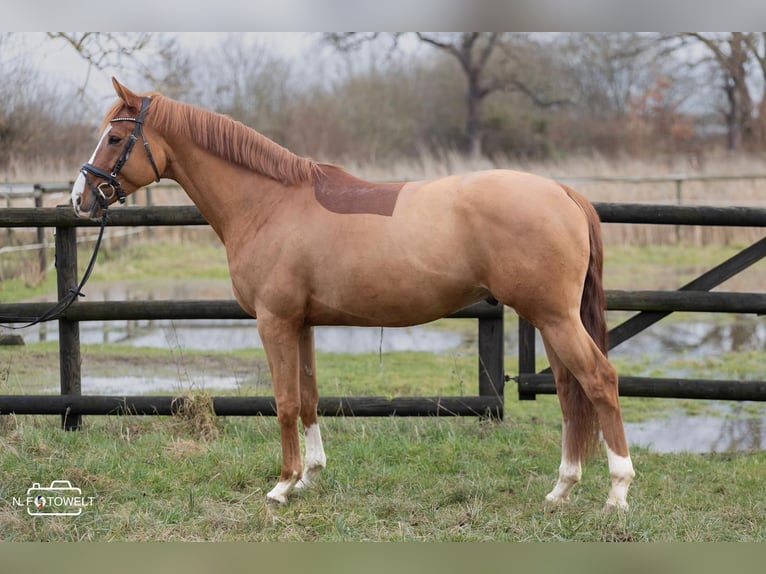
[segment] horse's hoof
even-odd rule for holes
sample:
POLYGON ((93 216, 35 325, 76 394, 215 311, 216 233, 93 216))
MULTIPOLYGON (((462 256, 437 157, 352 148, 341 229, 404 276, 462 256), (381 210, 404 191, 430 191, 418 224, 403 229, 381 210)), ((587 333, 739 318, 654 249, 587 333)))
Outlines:
POLYGON ((270 493, 266 495, 266 502, 277 505, 284 505, 287 501, 287 497, 283 495, 270 493))
POLYGON ((611 514, 617 511, 622 512, 626 512, 629 510, 629 506, 626 502, 622 501, 607 501, 602 510, 602 513, 607 514, 611 514))
POLYGON ((294 490, 295 485, 299 480, 297 471, 294 471, 292 477, 286 480, 280 481, 267 495, 267 500, 280 504, 285 504, 287 501, 287 495, 294 490))
POLYGON ((554 511, 570 504, 570 499, 568 496, 563 498, 555 497, 548 493, 544 501, 544 510, 550 512, 554 511))
POLYGON ((305 470, 302 477, 298 481, 295 485, 294 490, 299 491, 314 487, 324 467, 320 466, 318 467, 312 468, 305 470))

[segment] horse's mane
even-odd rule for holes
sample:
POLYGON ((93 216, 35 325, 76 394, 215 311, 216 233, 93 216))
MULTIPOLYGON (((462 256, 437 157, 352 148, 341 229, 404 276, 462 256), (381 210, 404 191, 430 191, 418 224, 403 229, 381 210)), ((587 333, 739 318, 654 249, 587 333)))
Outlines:
MULTIPOLYGON (((286 185, 295 185, 312 182, 318 166, 313 160, 296 155, 253 129, 224 115, 216 113, 191 105, 178 102, 158 94, 151 94, 152 100, 147 117, 147 123, 160 132, 171 133, 189 138, 197 145, 226 160, 276 180, 286 185)), ((120 100, 110 111, 105 122, 115 117, 124 104, 120 100)))

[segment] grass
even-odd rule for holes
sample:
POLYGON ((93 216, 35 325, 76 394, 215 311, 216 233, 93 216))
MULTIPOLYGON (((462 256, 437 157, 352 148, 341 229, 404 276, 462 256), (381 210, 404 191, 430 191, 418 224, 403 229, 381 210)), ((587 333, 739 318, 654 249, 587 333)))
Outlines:
MULTIPOLYGON (((182 243, 169 240, 135 242, 122 249, 102 248, 90 284, 126 281, 151 281, 160 278, 164 281, 201 279, 228 281, 229 277, 225 252, 220 243, 198 239, 182 243)), ((36 270, 33 276, 23 273, 19 276, 0 281, 0 301, 10 303, 17 302, 55 293, 56 289, 55 272, 50 272, 41 277, 36 270)), ((92 244, 80 245, 78 252, 78 262, 81 276, 90 259, 92 244)), ((18 257, 33 258, 37 255, 14 254, 18 257)), ((25 269, 32 268, 26 264, 25 269)))
POLYGON ((109 252, 102 262, 104 279, 111 281, 156 279, 158 270, 158 264, 162 264, 162 280, 186 279, 229 280, 229 275, 224 247, 216 241, 196 241, 191 244, 165 240, 158 242, 142 242, 131 245, 128 249, 109 252))
MULTIPOLYGON (((638 246, 626 245, 605 247, 604 276, 605 289, 621 289, 674 290, 736 254, 749 244, 737 244, 730 245, 700 246, 689 245, 677 246, 666 245, 638 246)), ((723 284, 722 289, 743 290, 748 287, 756 291, 766 275, 766 264, 761 261, 731 280, 723 284)))
MULTIPOLYGON (((601 515, 609 480, 603 453, 586 466, 583 482, 576 490, 570 507, 548 510, 541 501, 555 481, 560 445, 560 419, 556 397, 542 396, 534 403, 518 402, 511 387, 506 395, 506 420, 499 422, 446 418, 323 419, 321 425, 330 464, 315 489, 295 497, 284 508, 265 504, 265 494, 278 479, 281 454, 277 421, 271 417, 209 419, 203 393, 196 389, 200 410, 185 417, 86 417, 82 432, 61 432, 58 417, 19 416, 0 417, 0 540, 213 540, 558 541, 693 541, 766 540, 766 495, 763 490, 764 451, 713 455, 657 454, 638 448, 632 453, 638 473, 628 514, 601 515), (66 478, 96 500, 80 517, 32 518, 12 502, 36 481, 42 484, 66 478)), ((320 354, 317 365, 323 395, 468 394, 475 393, 475 357, 408 353, 384 354, 382 369, 377 354, 354 356, 320 354)), ((84 349, 89 371, 143 376, 156 372, 194 372, 195 383, 204 382, 205 373, 263 369, 261 352, 228 353, 126 349, 118 346, 95 346, 84 349)), ((0 352, 0 392, 20 392, 26 381, 57 377, 57 353, 53 344, 38 344, 0 352)), ((653 399, 624 399, 626 420, 641 420, 670 409, 691 408, 694 402, 653 399)), ((271 394, 267 382, 231 391, 240 394, 271 394)))
POLYGON ((657 455, 639 450, 633 454, 639 476, 631 493, 632 510, 608 516, 600 513, 609 479, 602 456, 589 465, 569 507, 546 511, 541 500, 555 481, 559 438, 553 403, 520 408, 510 405, 511 416, 503 423, 485 423, 471 419, 325 419, 322 424, 330 464, 315 489, 295 497, 283 508, 264 503, 264 495, 278 478, 280 449, 275 419, 223 419, 219 437, 205 441, 193 432, 162 419, 88 417, 86 430, 70 434, 58 430, 56 420, 35 417, 13 418, 4 424, 1 501, 22 495, 34 480, 43 483, 66 476, 96 502, 78 518, 31 518, 20 508, 6 504, 0 511, 0 538, 21 541, 107 540, 404 541, 737 541, 766 539, 765 503, 762 484, 766 453, 714 455, 657 455))

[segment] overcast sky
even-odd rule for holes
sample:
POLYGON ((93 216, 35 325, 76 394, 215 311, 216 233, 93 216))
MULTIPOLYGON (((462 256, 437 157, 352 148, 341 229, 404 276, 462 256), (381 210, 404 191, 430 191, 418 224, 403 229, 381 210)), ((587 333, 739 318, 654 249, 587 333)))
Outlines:
MULTIPOLYGON (((93 98, 98 101, 114 97, 110 79, 112 75, 124 78, 125 72, 117 68, 113 68, 102 71, 91 69, 89 74, 89 66, 76 52, 73 48, 62 41, 49 39, 45 33, 15 33, 11 41, 4 43, 0 63, 7 63, 19 58, 24 58, 35 68, 41 71, 46 79, 70 83, 72 87, 80 87, 87 81, 88 90, 93 98)), ((304 59, 312 50, 316 50, 317 37, 309 33, 295 32, 248 32, 237 34, 286 58, 300 60, 304 59)), ((220 32, 184 32, 164 34, 177 36, 182 46, 190 50, 210 48, 216 45, 228 33, 220 32)))
POLYGON ((202 30, 303 30, 326 31, 355 30, 463 30, 556 31, 623 31, 722 30, 758 31, 766 18, 766 3, 760 0, 595 0, 401 0, 255 0, 222 0, 193 4, 183 0, 135 0, 121 5, 100 0, 79 0, 76 4, 50 0, 3 0, 0 28, 20 30, 60 29, 139 30, 145 29, 202 30))

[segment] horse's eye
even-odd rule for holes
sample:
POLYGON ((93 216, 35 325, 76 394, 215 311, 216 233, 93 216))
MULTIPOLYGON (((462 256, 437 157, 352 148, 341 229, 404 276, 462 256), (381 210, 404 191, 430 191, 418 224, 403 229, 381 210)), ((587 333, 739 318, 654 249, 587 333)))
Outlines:
POLYGON ((122 142, 122 138, 113 135, 108 137, 108 141, 109 145, 116 145, 122 142))

